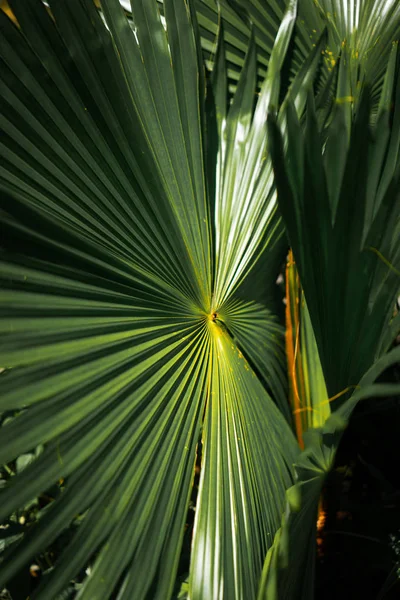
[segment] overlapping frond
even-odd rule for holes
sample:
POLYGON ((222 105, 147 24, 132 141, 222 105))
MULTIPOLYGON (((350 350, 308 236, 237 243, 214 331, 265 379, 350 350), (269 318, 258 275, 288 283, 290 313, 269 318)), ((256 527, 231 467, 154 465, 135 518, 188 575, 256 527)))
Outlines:
MULTIPOLYGON (((212 71, 215 61, 215 51, 220 19, 224 22, 228 84, 229 93, 235 93, 247 52, 251 27, 253 27, 255 45, 258 83, 261 84, 266 74, 269 61, 279 27, 286 9, 286 2, 282 0, 276 0, 267 5, 259 0, 247 0, 246 2, 234 0, 223 0, 219 2, 212 0, 195 0, 194 5, 196 11, 201 39, 201 45, 206 66, 212 71)), ((163 0, 158 0, 161 10, 163 10, 163 0)))
MULTIPOLYGON (((253 317, 253 333, 244 337, 238 334, 239 343, 253 364, 266 379, 281 410, 289 418, 286 390, 282 385, 286 375, 280 369, 280 360, 275 368, 274 361, 266 360, 269 353, 266 343, 261 341, 268 328, 260 329, 260 322, 265 319, 268 294, 268 285, 266 274, 276 275, 284 256, 286 243, 281 220, 277 207, 272 167, 267 147, 266 122, 269 111, 279 106, 280 86, 280 75, 293 31, 296 15, 296 2, 290 2, 278 33, 276 43, 269 62, 268 73, 256 101, 254 96, 256 84, 256 52, 254 38, 252 35, 242 74, 232 104, 228 103, 227 75, 224 30, 224 21, 222 21, 212 77, 212 89, 215 102, 215 127, 217 131, 216 142, 210 147, 210 153, 215 156, 216 165, 215 179, 213 170, 210 180, 215 182, 215 272, 213 304, 229 327, 235 328, 240 312, 242 321, 247 307, 255 315, 258 311, 257 324, 253 317), (232 301, 238 309, 232 314, 232 301), (253 299, 255 292, 258 296, 256 304, 253 299)), ((286 96, 286 102, 291 98, 301 116, 305 102, 304 85, 312 81, 319 58, 317 53, 321 47, 321 41, 298 72, 286 96)), ((284 111, 280 113, 283 132, 285 131, 284 111)))
MULTIPOLYGON (((278 120, 270 119, 269 137, 279 204, 303 287, 319 355, 326 386, 319 393, 325 403, 328 391, 333 412, 323 425, 304 434, 305 449, 295 463, 296 483, 287 493, 287 508, 272 548, 267 555, 258 598, 270 599, 313 598, 313 574, 315 559, 315 532, 320 494, 325 479, 331 468, 342 433, 356 404, 365 397, 399 394, 399 384, 373 384, 379 374, 400 358, 398 349, 387 352, 399 330, 399 322, 394 315, 394 304, 399 288, 399 198, 398 189, 399 163, 398 117, 400 104, 396 58, 397 47, 393 46, 386 55, 386 71, 380 95, 377 120, 373 119, 374 101, 364 76, 359 79, 357 97, 352 96, 355 89, 354 73, 348 49, 344 48, 341 55, 337 80, 332 79, 336 100, 328 111, 309 93, 305 123, 300 122, 292 105, 287 106, 287 137, 282 139, 278 120)), ((291 326, 300 317, 296 306, 288 305, 291 326)), ((291 343, 293 365, 296 345, 291 343)))
POLYGON ((343 53, 351 75, 351 80, 349 97, 353 97, 353 101, 357 103, 360 84, 368 84, 371 89, 371 120, 375 119, 383 84, 392 42, 398 41, 400 34, 400 8, 397 0, 352 0, 348 2, 332 0, 320 0, 316 2, 306 0, 299 5, 299 20, 311 41, 321 27, 327 26, 328 39, 321 76, 319 89, 327 96, 329 89, 334 96, 334 79, 329 76, 343 53))
POLYGON ((284 21, 280 28, 274 53, 269 65, 268 74, 261 91, 253 117, 253 109, 255 85, 255 56, 254 41, 250 46, 243 76, 231 107, 227 111, 227 97, 225 63, 220 55, 224 53, 224 43, 220 40, 213 77, 219 140, 217 160, 215 222, 216 223, 215 276, 214 302, 220 306, 230 297, 261 252, 266 230, 273 233, 278 227, 270 224, 273 219, 277 220, 271 164, 267 157, 265 124, 270 104, 277 106, 279 90, 279 75, 293 28, 296 12, 296 3, 291 3, 284 21))
MULTIPOLYGON (((317 121, 312 95, 308 100, 306 125, 303 132, 293 108, 288 109, 288 142, 286 159, 277 126, 271 123, 270 136, 279 202, 303 286, 318 347, 329 396, 334 396, 357 382, 383 350, 381 340, 392 317, 394 302, 399 288, 398 265, 399 255, 398 234, 399 196, 398 191, 399 147, 398 122, 400 107, 399 87, 393 87, 392 53, 388 66, 378 126, 370 127, 369 94, 366 87, 354 116, 350 113, 346 101, 336 103, 334 118, 326 131, 317 121), (388 122, 392 98, 395 104, 393 126, 388 122), (362 351, 354 351, 362 344, 362 351)), ((344 81, 348 73, 343 66, 344 81)))

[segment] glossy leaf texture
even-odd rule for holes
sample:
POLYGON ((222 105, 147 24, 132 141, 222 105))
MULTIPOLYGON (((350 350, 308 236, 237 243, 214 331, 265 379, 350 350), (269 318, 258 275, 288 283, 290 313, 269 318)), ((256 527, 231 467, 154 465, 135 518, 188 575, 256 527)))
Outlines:
MULTIPOLYGON (((101 15, 91 0, 50 0, 51 16, 40 0, 11 1, 18 27, 0 12, 0 73, 3 89, 1 120, 1 175, 3 236, 1 262, 1 413, 13 418, 0 429, 0 465, 43 445, 36 459, 20 473, 12 476, 0 495, 0 522, 61 479, 64 491, 26 529, 23 540, 7 550, 0 567, 0 582, 6 581, 61 534, 78 515, 81 522, 33 597, 52 600, 89 564, 91 571, 77 597, 92 600, 171 597, 176 577, 199 440, 202 435, 203 454, 193 542, 190 593, 193 598, 241 597, 257 588, 264 558, 279 525, 286 490, 293 482, 293 464, 299 450, 294 435, 275 403, 285 386, 282 328, 264 304, 238 291, 252 262, 243 243, 234 259, 243 265, 236 276, 216 268, 216 205, 205 167, 204 108, 198 32, 193 5, 182 0, 164 1, 165 25, 154 0, 136 0, 132 5, 133 28, 117 0, 103 0, 101 15), (257 360, 257 345, 263 339, 262 360, 257 360)), ((257 204, 247 206, 246 240, 257 234, 264 239, 257 252, 266 251, 274 232, 267 223, 259 234, 257 204)), ((292 21, 293 3, 277 40, 274 76, 278 75, 292 21)), ((279 77, 272 85, 279 95, 279 77)))

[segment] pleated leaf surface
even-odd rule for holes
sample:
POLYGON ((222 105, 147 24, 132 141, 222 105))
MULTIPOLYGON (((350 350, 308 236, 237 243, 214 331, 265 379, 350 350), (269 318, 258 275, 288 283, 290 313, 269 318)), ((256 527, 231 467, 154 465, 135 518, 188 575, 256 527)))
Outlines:
MULTIPOLYGON (((293 433, 267 389, 282 395, 284 364, 282 328, 263 304, 233 298, 233 289, 217 302, 214 290, 227 288, 215 267, 215 201, 207 183, 199 41, 193 6, 181 0, 164 1, 165 27, 155 0, 136 0, 132 5, 133 29, 117 0, 103 0, 101 15, 91 0, 51 0, 50 13, 39 0, 10 1, 18 28, 0 11, 0 73, 3 90, 1 118, 1 175, 3 236, 1 259, 1 399, 0 464, 13 464, 16 458, 39 447, 37 458, 20 473, 9 475, 0 500, 0 522, 62 480, 62 491, 23 530, 25 536, 2 557, 0 581, 4 583, 55 541, 79 516, 79 521, 52 570, 46 574, 32 597, 54 600, 83 569, 91 571, 77 597, 92 600, 171 597, 176 578, 200 437, 203 446, 200 486, 194 529, 190 585, 192 598, 233 598, 256 592, 264 558, 279 525, 286 491, 293 481, 292 468, 298 449, 293 433), (255 321, 266 334, 263 356, 264 380, 254 373, 251 344, 255 321)), ((268 237, 267 224, 261 234, 253 223, 250 202, 247 234, 268 237)), ((240 263, 248 264, 245 242, 237 251, 240 263)), ((275 62, 281 63, 286 48, 278 43, 275 62)), ((281 35, 289 35, 290 19, 282 25, 281 35)))

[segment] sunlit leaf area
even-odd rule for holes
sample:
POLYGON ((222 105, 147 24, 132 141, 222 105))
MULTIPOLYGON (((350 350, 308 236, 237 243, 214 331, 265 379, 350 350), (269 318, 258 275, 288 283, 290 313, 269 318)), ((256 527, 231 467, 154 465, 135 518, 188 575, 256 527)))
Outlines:
POLYGON ((0 4, 0 600, 334 600, 338 598, 393 600, 400 597, 400 458, 397 451, 400 422, 400 2, 393 0, 3 0, 0 4))

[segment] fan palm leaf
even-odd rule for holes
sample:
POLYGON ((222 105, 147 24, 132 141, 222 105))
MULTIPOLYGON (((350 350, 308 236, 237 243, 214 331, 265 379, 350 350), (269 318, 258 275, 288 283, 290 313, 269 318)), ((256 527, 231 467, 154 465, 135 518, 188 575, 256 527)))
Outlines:
MULTIPOLYGON (((256 593, 264 557, 279 525, 286 491, 293 481, 292 467, 298 450, 292 431, 266 389, 283 398, 284 376, 283 331, 265 305, 252 300, 249 291, 234 298, 254 264, 247 247, 254 236, 258 255, 275 235, 269 221, 258 222, 260 197, 270 197, 270 188, 259 189, 257 203, 249 202, 244 243, 237 245, 228 272, 223 272, 221 256, 227 257, 230 235, 214 245, 214 232, 221 226, 211 218, 221 208, 208 191, 204 131, 204 90, 194 9, 181 0, 164 1, 165 28, 155 1, 139 0, 132 5, 133 28, 117 0, 103 0, 101 16, 91 0, 50 1, 50 15, 39 0, 10 2, 19 26, 0 13, 3 96, 1 153, 2 218, 5 232, 1 260, 2 367, 0 411, 11 418, 0 431, 0 463, 4 464, 37 447, 39 456, 25 470, 11 477, 1 493, 1 521, 62 479, 64 491, 24 529, 24 537, 5 554, 0 569, 0 582, 5 582, 52 542, 80 515, 80 519, 54 568, 43 579, 35 597, 53 600, 84 567, 92 570, 79 593, 80 598, 170 597, 175 583, 200 436, 203 450, 200 486, 194 530, 190 585, 192 598, 235 597, 256 593), (269 333, 260 362, 264 384, 251 369, 261 332, 269 333)), ((273 62, 277 76, 293 28, 294 1, 280 29, 273 62)), ((279 78, 269 79, 259 101, 262 107, 279 94, 279 78)), ((240 83, 244 95, 240 119, 249 120, 253 90, 240 83)), ((252 124, 252 136, 265 136, 265 117, 252 124)))

